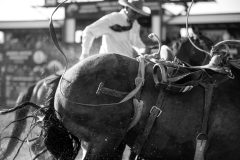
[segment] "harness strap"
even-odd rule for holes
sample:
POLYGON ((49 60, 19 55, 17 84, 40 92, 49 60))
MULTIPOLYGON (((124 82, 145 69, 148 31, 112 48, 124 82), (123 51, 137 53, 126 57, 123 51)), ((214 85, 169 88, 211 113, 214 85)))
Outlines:
POLYGON ((157 117, 159 117, 161 114, 162 113, 164 96, 165 95, 163 90, 160 90, 160 92, 157 99, 156 106, 153 106, 150 111, 150 114, 147 120, 144 130, 142 134, 138 136, 135 142, 135 143, 132 148, 132 152, 136 155, 135 159, 138 159, 138 157, 141 152, 143 146, 146 140, 147 139, 150 132, 157 117))
POLYGON ((204 153, 206 149, 208 136, 207 135, 208 125, 208 121, 210 112, 210 108, 213 92, 214 85, 213 84, 209 84, 199 83, 204 87, 205 91, 205 99, 204 106, 203 117, 201 129, 200 133, 197 135, 196 140, 196 149, 194 157, 194 160, 204 160, 204 153))

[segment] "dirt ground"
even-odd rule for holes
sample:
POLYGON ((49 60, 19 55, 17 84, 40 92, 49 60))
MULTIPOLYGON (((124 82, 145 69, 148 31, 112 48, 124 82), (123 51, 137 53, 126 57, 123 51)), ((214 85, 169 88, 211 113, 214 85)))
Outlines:
MULTIPOLYGON (((4 128, 14 119, 14 115, 12 112, 11 114, 5 115, 0 115, 0 122, 1 138, 6 137, 11 135, 12 128, 13 124, 2 132, 3 128, 4 128)), ((18 156, 14 159, 19 160, 30 160, 34 158, 34 156, 31 152, 29 148, 30 143, 25 143, 19 152, 18 156)), ((0 141, 1 148, 0 149, 0 153, 5 149, 8 143, 9 139, 4 139, 0 141)), ((14 157, 20 145, 20 142, 19 145, 16 146, 14 151, 9 158, 5 159, 8 160, 13 160, 14 157)), ((25 139, 23 138, 26 137, 27 131, 25 131, 21 137, 21 139, 25 139)), ((37 133, 35 132, 30 136, 37 136, 33 134, 37 133)), ((30 124, 30 119, 29 122, 28 124, 30 124)))
MULTIPOLYGON (((4 115, 0 115, 0 128, 1 138, 12 135, 11 134, 13 125, 9 125, 11 126, 9 127, 2 132, 2 131, 10 122, 14 120, 14 114, 12 113, 10 114, 4 115)), ((16 160, 30 160, 34 158, 34 154, 31 152, 30 147, 30 143, 24 143, 23 147, 20 149, 19 153, 15 159, 16 160)), ((8 143, 9 139, 4 139, 0 141, 0 154, 6 147, 8 143)), ((14 152, 5 160, 13 160, 16 154, 21 142, 18 142, 20 143, 16 146, 14 152)), ((28 123, 26 130, 27 131, 24 131, 21 137, 21 139, 24 139, 26 137, 29 126, 31 124, 31 120, 29 118, 28 123)), ((128 160, 128 155, 130 151, 130 147, 126 147, 126 149, 124 153, 123 158, 122 160, 128 160)), ((35 137, 39 134, 39 130, 34 130, 34 131, 31 135, 32 138, 35 137)), ((81 158, 82 158, 81 153, 77 156, 76 160, 81 160, 81 158)), ((29 139, 31 139, 30 137, 29 139)))

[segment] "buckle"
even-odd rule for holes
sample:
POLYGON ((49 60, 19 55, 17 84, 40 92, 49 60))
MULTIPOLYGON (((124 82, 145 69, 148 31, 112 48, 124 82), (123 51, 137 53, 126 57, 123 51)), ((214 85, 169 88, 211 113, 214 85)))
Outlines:
POLYGON ((202 134, 201 132, 197 135, 196 140, 207 140, 208 138, 207 134, 203 133, 202 134))
POLYGON ((156 106, 153 106, 150 111, 151 114, 154 108, 155 109, 159 111, 158 115, 156 116, 159 117, 162 112, 162 110, 156 106))

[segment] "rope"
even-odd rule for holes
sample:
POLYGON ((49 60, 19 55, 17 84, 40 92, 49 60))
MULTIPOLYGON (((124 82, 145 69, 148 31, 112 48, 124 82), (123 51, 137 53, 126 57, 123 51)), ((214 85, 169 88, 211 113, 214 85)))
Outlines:
POLYGON ((57 6, 53 12, 50 18, 50 22, 49 26, 50 24, 49 28, 50 36, 51 36, 55 46, 56 46, 56 47, 64 57, 65 61, 66 61, 66 65, 64 70, 64 74, 65 73, 68 67, 68 61, 66 56, 63 51, 59 45, 59 44, 57 40, 56 34, 52 21, 53 23, 53 16, 58 9, 60 7, 67 1, 69 0, 66 0, 64 1, 57 6))
MULTIPOLYGON (((214 45, 211 51, 211 55, 212 57, 214 53, 218 48, 219 47, 222 45, 230 44, 231 45, 239 45, 240 47, 240 40, 223 40, 225 41, 221 41, 214 45)), ((228 49, 227 46, 226 48, 228 49)))
POLYGON ((188 19, 191 8, 194 2, 194 0, 192 0, 192 1, 187 12, 186 26, 187 36, 190 42, 194 47, 200 51, 205 53, 209 55, 212 55, 210 53, 202 49, 195 45, 193 41, 191 39, 189 35, 188 28, 188 19))

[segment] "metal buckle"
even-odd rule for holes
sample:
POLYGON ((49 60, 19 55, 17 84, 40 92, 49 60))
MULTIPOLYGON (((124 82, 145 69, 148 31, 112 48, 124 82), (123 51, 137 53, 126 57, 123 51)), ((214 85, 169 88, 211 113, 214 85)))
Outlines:
POLYGON ((150 111, 151 114, 153 110, 153 109, 157 109, 159 112, 157 116, 158 118, 162 112, 162 110, 156 106, 153 106, 150 111))
POLYGON ((208 138, 207 134, 201 132, 197 135, 196 140, 207 140, 208 138))

